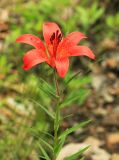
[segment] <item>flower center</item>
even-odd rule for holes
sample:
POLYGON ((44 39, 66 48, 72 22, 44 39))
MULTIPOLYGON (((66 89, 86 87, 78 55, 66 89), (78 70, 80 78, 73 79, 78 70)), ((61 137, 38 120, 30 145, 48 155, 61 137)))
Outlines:
POLYGON ((62 39, 62 34, 58 32, 60 31, 58 29, 57 31, 53 33, 50 39, 50 41, 53 47, 53 53, 55 57, 56 55, 57 48, 62 39))

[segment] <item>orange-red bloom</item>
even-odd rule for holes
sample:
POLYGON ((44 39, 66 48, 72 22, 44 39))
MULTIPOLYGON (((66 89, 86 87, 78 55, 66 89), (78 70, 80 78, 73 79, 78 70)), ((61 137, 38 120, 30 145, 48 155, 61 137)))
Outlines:
POLYGON ((73 32, 66 36, 68 37, 64 38, 63 38, 62 34, 60 30, 60 29, 56 23, 55 23, 48 22, 43 24, 43 33, 44 39, 46 43, 46 47, 44 44, 41 40, 41 39, 31 34, 25 34, 17 38, 16 41, 22 43, 26 43, 31 45, 35 47, 35 49, 33 49, 27 52, 23 58, 24 64, 23 68, 25 69, 23 70, 28 70, 34 66, 40 63, 45 62, 49 64, 52 67, 56 69, 59 75, 59 76, 63 78, 66 74, 68 70, 69 66, 69 57, 74 56, 87 56, 92 59, 95 59, 95 56, 91 50, 86 46, 81 46, 77 45, 80 41, 82 39, 87 37, 83 34, 79 32, 73 32))

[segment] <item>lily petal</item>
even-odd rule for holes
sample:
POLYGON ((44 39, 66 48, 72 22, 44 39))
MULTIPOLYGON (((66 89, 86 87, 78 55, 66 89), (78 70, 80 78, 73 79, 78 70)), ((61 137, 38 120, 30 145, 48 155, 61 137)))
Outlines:
POLYGON ((52 33, 56 33, 58 30, 60 35, 61 34, 61 30, 60 29, 56 23, 48 22, 47 22, 43 24, 43 34, 47 47, 48 50, 50 55, 53 56, 54 54, 53 49, 53 45, 51 43, 51 36, 54 34, 52 33))
POLYGON ((31 34, 25 34, 21 36, 16 39, 16 42, 24 43, 29 44, 33 46, 38 49, 41 49, 45 51, 45 47, 43 43, 40 39, 40 38, 31 34))
POLYGON ((55 66, 55 61, 54 57, 50 57, 46 62, 47 64, 53 68, 55 68, 56 64, 55 66))
POLYGON ((51 44, 50 39, 54 32, 55 34, 58 29, 59 33, 61 33, 61 31, 59 27, 56 23, 51 22, 47 22, 43 24, 43 35, 45 40, 47 44, 47 45, 51 44))
POLYGON ((56 68, 58 73, 61 78, 65 77, 66 74, 68 70, 69 66, 69 59, 67 58, 63 58, 65 59, 61 59, 55 60, 55 62, 56 68))
POLYGON ((29 51, 24 55, 23 59, 24 63, 23 69, 26 70, 28 70, 34 66, 40 63, 47 61, 47 58, 45 57, 45 53, 41 50, 34 49, 29 51))
POLYGON ((58 58, 68 57, 68 52, 67 52, 63 50, 68 50, 70 46, 71 47, 76 46, 80 41, 81 40, 85 38, 87 38, 83 33, 79 32, 73 32, 69 34, 69 36, 68 34, 66 38, 64 38, 64 39, 59 45, 57 50, 58 56, 58 58))
POLYGON ((80 41, 81 40, 85 38, 87 38, 83 33, 79 32, 73 32, 69 34, 68 34, 66 38, 64 39, 63 43, 67 45, 68 44, 72 44, 72 46, 75 45, 77 45, 80 41))
POLYGON ((91 50, 91 49, 86 46, 76 46, 69 49, 70 56, 86 56, 92 59, 95 59, 95 55, 94 54, 91 50))

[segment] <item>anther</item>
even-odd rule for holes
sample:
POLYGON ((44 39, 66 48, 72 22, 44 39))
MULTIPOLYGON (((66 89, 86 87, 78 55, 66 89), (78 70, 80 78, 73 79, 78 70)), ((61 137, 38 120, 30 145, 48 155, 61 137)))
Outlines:
POLYGON ((53 41, 55 38, 55 33, 53 33, 52 37, 51 35, 53 41))
POLYGON ((56 39, 58 36, 59 30, 57 30, 56 33, 56 39))
POLYGON ((59 34, 58 37, 58 41, 59 43, 62 39, 62 34, 59 34))
POLYGON ((53 40, 51 35, 50 41, 52 45, 53 44, 53 40))

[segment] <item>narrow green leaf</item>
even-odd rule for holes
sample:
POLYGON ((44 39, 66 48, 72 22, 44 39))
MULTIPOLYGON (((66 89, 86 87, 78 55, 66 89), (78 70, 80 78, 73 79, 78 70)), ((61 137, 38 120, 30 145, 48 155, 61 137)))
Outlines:
POLYGON ((43 144, 44 142, 44 146, 45 145, 52 151, 53 151, 53 147, 47 142, 42 138, 38 136, 40 135, 35 134, 34 136, 38 139, 36 140, 40 140, 43 144))
POLYGON ((44 131, 39 131, 39 132, 44 134, 48 136, 53 139, 55 138, 49 133, 44 131))
POLYGON ((70 156, 65 158, 64 160, 75 160, 83 153, 91 146, 88 146, 80 150, 74 154, 70 156))
POLYGON ((56 95, 55 90, 55 89, 43 79, 41 77, 40 79, 40 83, 39 87, 45 94, 53 96, 55 98, 60 98, 56 95))
POLYGON ((78 84, 78 88, 81 88, 90 83, 91 83, 91 79, 92 80, 90 76, 87 76, 85 73, 87 72, 84 73, 84 72, 80 75, 80 77, 75 78, 73 81, 72 80, 68 86, 71 88, 75 88, 76 89, 77 88, 77 84, 78 84), (84 76, 84 74, 86 75, 84 76))
POLYGON ((48 89, 55 94, 55 89, 42 78, 40 78, 40 83, 41 81, 42 85, 47 87, 47 89, 48 89))
POLYGON ((49 95, 54 97, 55 98, 59 98, 57 95, 49 90, 48 91, 48 87, 47 89, 42 86, 39 86, 39 90, 40 88, 45 94, 49 96, 49 95))
POLYGON ((50 158, 44 149, 40 144, 39 142, 38 145, 42 153, 45 157, 46 160, 52 160, 50 158))
MULTIPOLYGON (((45 131, 39 130, 38 131, 35 127, 31 127, 27 129, 29 130, 27 131, 30 131, 32 135, 37 137, 37 135, 38 135, 41 134, 39 135, 44 135, 49 137, 53 139, 55 138, 49 133, 45 131)), ((38 137, 39 137, 40 136, 38 136, 38 137)))
POLYGON ((63 107, 68 106, 75 101, 80 98, 80 95, 77 95, 77 96, 66 99, 60 106, 60 108, 65 108, 63 107))
POLYGON ((89 95, 90 91, 90 90, 83 89, 79 89, 81 90, 77 92, 72 92, 63 102, 60 106, 60 108, 65 108, 63 107, 71 106, 69 105, 76 101, 80 102, 80 105, 83 101, 84 103, 85 98, 89 95))
POLYGON ((62 148, 64 144, 66 137, 64 136, 60 141, 58 145, 57 143, 57 145, 54 152, 55 152, 57 156, 58 156, 58 155, 62 148))
POLYGON ((53 147, 47 142, 41 138, 39 136, 40 141, 44 143, 51 151, 53 151, 53 147))
POLYGON ((65 87, 75 78, 82 72, 80 71, 79 71, 76 73, 66 81, 65 86, 65 87))
POLYGON ((49 111, 48 110, 47 108, 41 105, 41 104, 34 100, 32 100, 32 102, 39 106, 41 109, 53 119, 54 119, 54 114, 49 111))
POLYGON ((43 159, 47 159, 43 156, 40 156, 40 155, 38 157, 43 159))
POLYGON ((43 78, 40 78, 40 82, 45 84, 49 89, 53 91, 54 90, 52 86, 46 82, 43 78))
POLYGON ((83 157, 79 160, 85 160, 85 158, 83 157))
POLYGON ((73 114, 70 114, 62 118, 62 120, 66 119, 73 116, 73 114))
POLYGON ((89 121, 81 122, 81 123, 76 125, 71 128, 66 129, 59 137, 59 139, 61 139, 66 136, 80 128, 85 126, 86 125, 91 122, 91 120, 87 120, 89 121))

